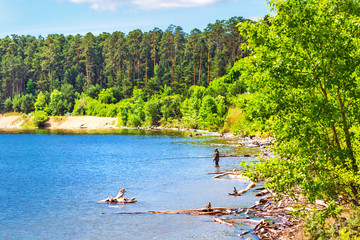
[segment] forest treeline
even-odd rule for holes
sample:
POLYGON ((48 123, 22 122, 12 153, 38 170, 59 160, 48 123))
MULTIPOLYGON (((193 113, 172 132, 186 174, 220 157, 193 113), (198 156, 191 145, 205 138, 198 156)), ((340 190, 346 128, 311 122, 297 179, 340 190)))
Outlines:
POLYGON ((223 78, 232 68, 236 61, 249 55, 248 51, 240 47, 246 41, 239 33, 237 25, 247 19, 240 17, 234 17, 210 24, 202 31, 195 29, 188 34, 179 26, 170 25, 165 31, 156 28, 148 32, 133 30, 126 35, 122 32, 106 33, 95 36, 90 32, 85 35, 67 36, 56 34, 48 35, 47 38, 39 37, 13 35, 0 40, 1 71, 0 76, 1 87, 0 92, 1 107, 4 112, 14 111, 28 113, 34 111, 45 111, 47 115, 87 115, 120 117, 123 125, 133 126, 165 123, 174 120, 185 121, 187 127, 219 128, 223 123, 229 99, 229 91, 234 95, 244 91, 244 83, 235 80, 238 76, 232 72, 229 77, 223 78), (213 105, 206 110, 211 116, 199 115, 204 96, 205 101, 213 105), (203 120, 210 117, 212 120, 203 120))
POLYGON ((171 86, 175 93, 182 93, 192 85, 207 86, 212 79, 222 76, 230 69, 237 60, 248 54, 240 49, 240 43, 245 41, 240 35, 236 25, 245 20, 241 17, 233 17, 228 20, 217 21, 213 24, 209 24, 203 32, 196 28, 187 35, 180 26, 170 25, 165 31, 155 28, 147 33, 137 29, 130 32, 126 35, 122 32, 106 33, 95 36, 90 32, 85 35, 67 36, 56 34, 52 34, 47 37, 19 36, 15 35, 1 39, 0 44, 1 69, 0 76, 1 87, 0 96, 2 102, 9 97, 13 98, 18 94, 31 93, 25 90, 30 80, 36 93, 43 92, 50 92, 56 89, 60 90, 62 85, 71 84, 75 91, 79 93, 85 92, 89 87, 98 85, 102 88, 120 87, 121 98, 127 98, 131 96, 133 87, 141 88, 148 94, 158 91, 163 85, 171 86))

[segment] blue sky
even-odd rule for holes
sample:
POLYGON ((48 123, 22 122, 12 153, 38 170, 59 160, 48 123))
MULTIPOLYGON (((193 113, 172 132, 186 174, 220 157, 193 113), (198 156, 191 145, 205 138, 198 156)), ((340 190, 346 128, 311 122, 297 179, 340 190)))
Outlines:
POLYGON ((213 23, 217 20, 228 19, 234 16, 242 16, 246 18, 255 19, 265 16, 269 11, 265 0, 0 0, 0 38, 13 34, 22 35, 30 35, 37 36, 41 35, 45 38, 48 34, 57 33, 67 35, 71 34, 74 35, 78 33, 84 35, 88 32, 92 32, 95 35, 105 32, 121 31, 127 34, 130 30, 139 29, 146 31, 152 30, 155 26, 165 31, 170 24, 181 26, 188 34, 194 27, 204 31, 208 23, 213 23))

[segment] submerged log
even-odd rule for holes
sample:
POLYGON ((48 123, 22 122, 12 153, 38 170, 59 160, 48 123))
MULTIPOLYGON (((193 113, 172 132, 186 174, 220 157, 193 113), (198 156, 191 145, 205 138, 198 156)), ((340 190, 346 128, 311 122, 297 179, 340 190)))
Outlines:
POLYGON ((168 211, 148 211, 149 213, 154 214, 181 214, 198 215, 213 215, 218 213, 221 214, 224 212, 220 210, 204 211, 201 209, 199 210, 186 210, 168 211))
POLYGON ((241 223, 245 223, 253 225, 258 225, 261 221, 250 219, 228 219, 227 221, 231 223, 235 223, 237 222, 241 223))
POLYGON ((123 197, 126 191, 123 187, 119 192, 115 198, 111 197, 109 197, 103 200, 99 201, 101 203, 108 203, 112 204, 119 203, 134 203, 138 201, 134 198, 128 199, 123 197))
POLYGON ((200 215, 213 215, 217 214, 226 215, 233 213, 237 211, 237 209, 229 208, 213 208, 211 207, 211 203, 209 202, 208 204, 204 206, 204 208, 192 210, 187 210, 167 211, 148 211, 148 213, 155 214, 181 214, 200 215))
POLYGON ((225 219, 221 218, 220 218, 216 215, 214 215, 214 221, 220 223, 220 224, 224 224, 230 227, 234 227, 232 228, 236 227, 231 223, 227 222, 225 219))

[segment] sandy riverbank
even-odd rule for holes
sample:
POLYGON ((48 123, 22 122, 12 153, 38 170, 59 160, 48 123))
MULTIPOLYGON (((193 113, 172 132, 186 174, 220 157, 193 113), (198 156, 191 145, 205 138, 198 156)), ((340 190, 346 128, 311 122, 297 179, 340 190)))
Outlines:
MULTIPOLYGON (((60 117, 50 117, 46 124, 46 129, 103 129, 116 128, 118 123, 118 118, 105 117, 83 116, 62 116, 60 117)), ((21 116, 10 116, 0 115, 0 129, 22 129, 30 127, 25 127, 27 122, 32 121, 32 118, 25 118, 21 116)))

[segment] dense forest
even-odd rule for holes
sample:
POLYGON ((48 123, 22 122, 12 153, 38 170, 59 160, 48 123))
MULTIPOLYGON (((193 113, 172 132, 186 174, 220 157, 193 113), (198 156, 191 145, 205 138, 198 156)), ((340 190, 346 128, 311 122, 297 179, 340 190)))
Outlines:
MULTIPOLYGON (((249 52, 240 47, 246 41, 239 33, 237 24, 246 20, 241 17, 234 17, 227 20, 217 21, 213 24, 209 24, 203 32, 196 28, 189 33, 184 32, 181 27, 171 25, 164 31, 156 28, 148 32, 133 30, 126 35, 122 32, 106 33, 95 36, 90 32, 85 35, 67 36, 55 34, 44 37, 20 36, 15 35, 1 39, 0 44, 1 69, 0 74, 0 95, 1 107, 4 112, 14 111, 28 113, 35 111, 45 111, 47 115, 88 115, 121 117, 123 125, 131 125, 136 126, 144 124, 150 125, 169 122, 169 120, 184 118, 187 126, 207 128, 211 125, 218 124, 224 120, 225 108, 227 89, 208 89, 205 94, 205 89, 211 87, 213 79, 218 79, 229 73, 236 61, 247 56, 249 52), (203 116, 202 125, 199 121, 202 98, 206 95, 212 95, 204 100, 210 104, 211 115, 222 115, 221 119, 217 116, 203 116), (189 106, 194 104, 194 96, 197 100, 195 106, 189 106), (192 97, 190 101, 184 101, 192 97)), ((229 83, 233 84, 231 89, 233 95, 244 91, 244 85, 231 78, 229 83)), ((223 84, 212 88, 225 88, 223 84)))

